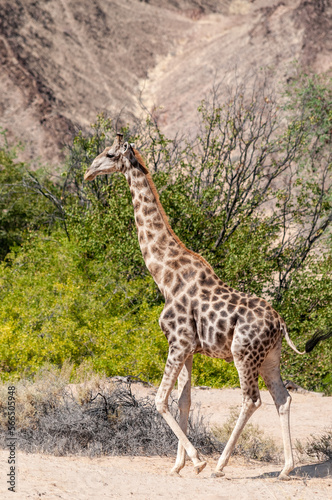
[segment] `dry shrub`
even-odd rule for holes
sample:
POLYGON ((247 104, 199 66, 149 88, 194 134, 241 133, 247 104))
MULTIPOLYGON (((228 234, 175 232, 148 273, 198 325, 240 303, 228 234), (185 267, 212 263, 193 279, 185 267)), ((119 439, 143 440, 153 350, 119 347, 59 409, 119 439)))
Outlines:
POLYGON ((16 428, 23 432, 29 429, 38 427, 38 422, 40 415, 48 409, 57 407, 62 397, 64 389, 69 381, 73 367, 69 362, 65 362, 60 370, 54 367, 46 365, 37 372, 33 381, 26 379, 11 383, 9 382, 0 384, 0 425, 1 433, 5 432, 7 428, 7 413, 8 387, 14 385, 16 389, 15 392, 15 405, 16 409, 15 414, 16 428))
MULTIPOLYGON (((69 455, 73 454, 94 456, 99 455, 175 455, 177 447, 177 440, 170 428, 156 410, 154 400, 147 398, 137 399, 132 393, 130 383, 116 383, 98 375, 92 374, 88 366, 82 367, 82 373, 76 372, 76 378, 84 381, 77 385, 68 384, 72 368, 68 365, 65 370, 60 371, 53 368, 43 369, 36 377, 34 383, 24 380, 16 384, 16 416, 17 442, 20 449, 29 452, 41 452, 59 455, 69 455)), ((192 412, 189 419, 189 437, 195 446, 204 454, 222 451, 223 446, 209 431, 199 413, 192 412)), ((5 448, 7 391, 8 385, 1 385, 0 399, 1 403, 1 424, 0 445, 5 448)), ((178 411, 176 402, 172 401, 169 408, 177 419, 178 411)))
POLYGON ((304 448, 305 453, 310 457, 320 460, 332 460, 332 427, 319 437, 315 436, 311 436, 311 439, 308 440, 307 444, 304 448))
MULTIPOLYGON (((274 461, 279 461, 279 452, 273 440, 273 439, 264 436, 264 432, 256 425, 248 423, 244 428, 238 440, 237 444, 233 453, 252 459, 269 462, 274 461)), ((233 407, 229 417, 222 427, 214 427, 213 433, 218 440, 222 442, 227 442, 234 428, 239 415, 239 411, 233 407)))
POLYGON ((69 387, 73 395, 81 405, 88 404, 98 392, 101 393, 107 394, 112 392, 114 388, 114 384, 107 378, 105 374, 98 374, 93 369, 93 364, 91 360, 87 360, 82 362, 76 370, 72 378, 73 384, 69 384, 68 389, 69 387))

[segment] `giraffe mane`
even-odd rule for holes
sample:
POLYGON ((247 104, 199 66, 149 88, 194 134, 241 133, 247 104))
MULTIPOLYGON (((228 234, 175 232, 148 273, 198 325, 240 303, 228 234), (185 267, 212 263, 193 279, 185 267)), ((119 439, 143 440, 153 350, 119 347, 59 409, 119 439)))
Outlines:
POLYGON ((187 248, 185 245, 178 237, 174 232, 169 223, 168 218, 160 201, 159 195, 155 185, 152 179, 152 177, 140 153, 135 149, 133 149, 135 156, 138 161, 146 171, 145 177, 154 196, 156 201, 157 206, 167 228, 167 229, 171 235, 180 246, 190 254, 195 256, 208 267, 213 271, 213 269, 209 263, 200 255, 193 251, 187 248))

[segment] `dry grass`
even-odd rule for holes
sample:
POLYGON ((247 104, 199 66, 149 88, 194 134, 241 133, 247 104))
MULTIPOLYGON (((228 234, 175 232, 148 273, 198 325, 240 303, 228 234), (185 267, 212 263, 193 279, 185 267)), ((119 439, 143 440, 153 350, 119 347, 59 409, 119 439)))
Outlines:
MULTIPOLYGON (((247 457, 249 459, 253 459, 268 462, 279 462, 280 453, 273 439, 265 436, 263 431, 256 425, 249 423, 243 429, 233 453, 247 457)), ((220 427, 214 427, 213 433, 218 440, 222 442, 227 442, 236 423, 239 413, 238 409, 232 408, 228 420, 220 427)))
POLYGON ((46 366, 37 373, 33 381, 24 378, 17 382, 0 383, 0 428, 2 432, 7 428, 7 400, 8 386, 14 385, 16 389, 15 399, 16 413, 15 411, 16 428, 24 431, 37 426, 40 413, 43 407, 56 408, 61 399, 65 388, 69 381, 72 370, 72 365, 65 363, 62 369, 57 370, 51 367, 46 366))

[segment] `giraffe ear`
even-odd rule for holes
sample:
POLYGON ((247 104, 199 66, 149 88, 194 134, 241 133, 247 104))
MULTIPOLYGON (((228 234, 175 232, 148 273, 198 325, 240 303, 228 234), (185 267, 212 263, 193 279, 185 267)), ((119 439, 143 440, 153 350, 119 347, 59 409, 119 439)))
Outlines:
POLYGON ((125 154, 130 148, 130 146, 128 142, 125 142, 122 147, 122 154, 123 154, 127 157, 129 156, 125 154))
POLYGON ((117 133, 117 134, 114 141, 113 146, 115 146, 115 148, 117 148, 121 146, 123 142, 123 134, 119 133, 117 133))

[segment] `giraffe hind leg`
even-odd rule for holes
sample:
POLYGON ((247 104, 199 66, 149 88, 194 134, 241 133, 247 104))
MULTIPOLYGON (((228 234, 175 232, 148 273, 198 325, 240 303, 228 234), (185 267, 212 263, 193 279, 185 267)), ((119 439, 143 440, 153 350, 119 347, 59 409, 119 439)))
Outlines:
POLYGON ((294 469, 294 462, 292 450, 290 430, 290 410, 291 398, 282 381, 280 374, 280 347, 279 345, 271 351, 264 361, 260 369, 260 373, 273 399, 279 415, 282 433, 285 459, 285 464, 283 469, 280 474, 279 479, 286 480, 290 479, 289 474, 294 469))
POLYGON ((252 414, 258 409, 261 403, 258 386, 258 369, 253 370, 248 359, 242 359, 235 353, 233 353, 235 366, 238 370, 242 392, 242 407, 236 424, 219 460, 215 471, 212 475, 212 477, 220 477, 224 475, 222 471, 227 464, 242 431, 252 414))

